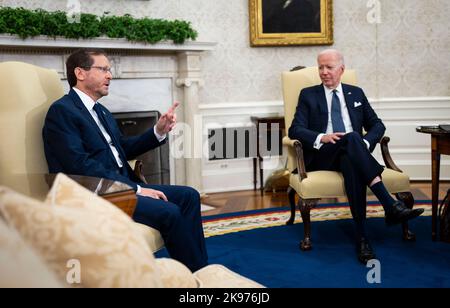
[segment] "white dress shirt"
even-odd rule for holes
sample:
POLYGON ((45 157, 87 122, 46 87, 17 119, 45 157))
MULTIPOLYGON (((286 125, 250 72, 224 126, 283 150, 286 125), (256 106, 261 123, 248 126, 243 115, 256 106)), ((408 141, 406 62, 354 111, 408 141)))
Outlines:
MULTIPOLYGON (((315 149, 320 149, 323 144, 320 139, 326 134, 333 134, 333 129, 331 115, 331 107, 332 103, 333 91, 336 90, 336 94, 338 97, 340 102, 341 112, 342 119, 345 127, 345 133, 353 132, 353 128, 351 122, 344 95, 343 92, 342 85, 341 83, 335 88, 337 89, 332 89, 327 87, 323 85, 327 102, 328 114, 328 122, 326 132, 318 135, 313 145, 315 149)), ((370 145, 367 140, 363 140, 366 144, 366 145, 369 150, 370 145)))

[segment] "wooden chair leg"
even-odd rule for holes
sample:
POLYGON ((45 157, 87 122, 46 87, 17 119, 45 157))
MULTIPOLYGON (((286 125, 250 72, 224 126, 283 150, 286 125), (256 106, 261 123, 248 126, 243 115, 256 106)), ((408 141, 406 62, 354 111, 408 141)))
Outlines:
POLYGON ((300 199, 299 202, 299 207, 301 214, 303 222, 304 228, 304 238, 301 242, 300 245, 300 249, 304 251, 310 250, 312 249, 311 232, 310 210, 315 207, 319 199, 312 199, 304 200, 300 199))
MULTIPOLYGON (((403 201, 408 208, 412 209, 414 204, 414 200, 413 195, 409 192, 401 192, 395 194, 398 200, 399 200, 403 201)), ((402 222, 402 233, 403 233, 402 237, 404 241, 411 241, 411 242, 416 240, 416 238, 415 234, 410 231, 408 226, 408 222, 404 222, 403 224, 402 222)))
POLYGON ((291 187, 289 187, 287 191, 289 201, 291 212, 290 218, 289 219, 286 223, 286 225, 291 225, 294 223, 295 217, 296 206, 295 201, 295 194, 296 194, 295 190, 291 187))

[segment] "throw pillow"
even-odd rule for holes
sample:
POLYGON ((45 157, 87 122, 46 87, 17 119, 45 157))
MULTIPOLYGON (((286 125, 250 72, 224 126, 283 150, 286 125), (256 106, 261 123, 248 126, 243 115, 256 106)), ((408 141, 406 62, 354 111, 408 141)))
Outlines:
POLYGON ((32 248, 28 246, 14 229, 8 227, 0 217, 0 288, 60 288, 64 285, 57 279, 55 275, 35 252, 32 248))
POLYGON ((69 179, 64 185, 68 194, 77 194, 77 202, 52 206, 27 197, 6 188, 0 188, 0 211, 9 225, 14 226, 26 241, 30 243, 62 280, 70 283, 74 286, 95 287, 160 287, 161 283, 152 253, 141 235, 137 233, 130 218, 126 214, 69 179), (79 203, 80 207, 72 206, 79 203))

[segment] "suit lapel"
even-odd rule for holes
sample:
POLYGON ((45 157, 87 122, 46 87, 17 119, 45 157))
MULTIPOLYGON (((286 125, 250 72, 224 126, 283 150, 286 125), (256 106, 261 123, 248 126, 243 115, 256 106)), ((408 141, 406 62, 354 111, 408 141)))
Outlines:
POLYGON ((88 120, 88 121, 93 127, 101 137, 104 141, 106 143, 107 143, 106 139, 105 139, 103 134, 95 121, 90 113, 85 106, 76 92, 72 89, 71 89, 68 94, 68 95, 72 100, 74 104, 80 111, 83 117, 84 118, 88 120))
POLYGON ((343 93, 345 100, 350 119, 353 128, 354 130, 356 126, 355 125, 354 104, 355 100, 353 93, 352 93, 350 88, 345 84, 342 84, 343 93))
POLYGON ((328 106, 325 91, 323 85, 323 84, 317 86, 316 91, 316 96, 318 104, 319 114, 319 121, 320 121, 323 132, 325 132, 327 128, 328 122, 328 106))

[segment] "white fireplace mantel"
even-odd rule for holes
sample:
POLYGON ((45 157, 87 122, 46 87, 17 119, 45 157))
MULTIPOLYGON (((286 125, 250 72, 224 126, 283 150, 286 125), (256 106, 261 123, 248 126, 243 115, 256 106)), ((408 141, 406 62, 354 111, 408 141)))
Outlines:
POLYGON ((28 49, 44 49, 61 48, 65 49, 84 48, 94 48, 119 50, 150 51, 163 51, 172 52, 195 51, 212 51, 215 47, 216 43, 210 42, 187 41, 182 44, 174 44, 176 43, 166 41, 154 44, 150 44, 137 42, 132 42, 125 39, 113 39, 105 37, 102 37, 90 39, 68 39, 60 37, 56 38, 53 38, 45 36, 37 36, 32 38, 22 39, 16 36, 2 34, 4 35, 0 35, 0 47, 5 48, 17 48, 24 47, 28 49))
MULTIPOLYGON (((205 42, 187 41, 181 45, 170 42, 162 42, 155 44, 132 42, 122 39, 114 39, 103 37, 91 39, 81 39, 51 38, 44 36, 24 39, 11 35, 0 34, 0 62, 7 61, 21 61, 56 70, 62 79, 66 79, 65 61, 70 53, 77 48, 97 48, 104 49, 108 54, 111 62, 113 77, 116 81, 116 92, 104 98, 108 108, 123 111, 147 111, 158 106, 163 113, 174 100, 182 102, 178 112, 178 121, 185 123, 187 128, 192 129, 196 126, 194 121, 199 111, 199 90, 204 84, 201 68, 201 57, 204 52, 211 51, 215 48, 216 42, 205 42), (136 98, 145 97, 137 102, 136 98)), ((202 178, 201 157, 189 156, 181 158, 170 158, 170 169, 171 183, 189 185, 202 192, 202 178)), ((198 145, 198 137, 201 141, 202 136, 197 136, 195 131, 172 137, 172 139, 183 138, 184 148, 195 149, 198 145)))

